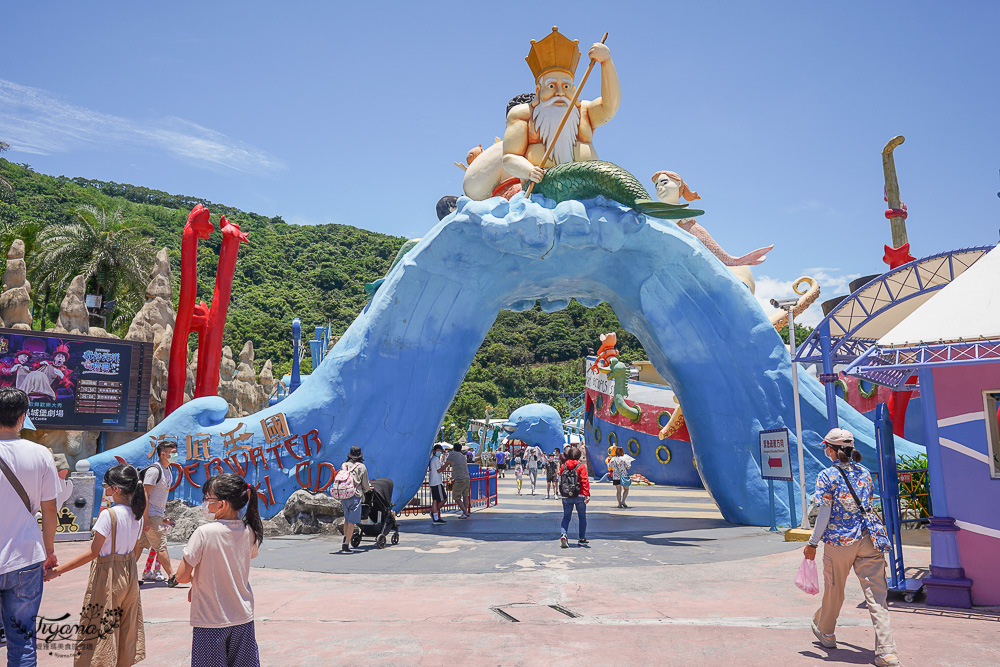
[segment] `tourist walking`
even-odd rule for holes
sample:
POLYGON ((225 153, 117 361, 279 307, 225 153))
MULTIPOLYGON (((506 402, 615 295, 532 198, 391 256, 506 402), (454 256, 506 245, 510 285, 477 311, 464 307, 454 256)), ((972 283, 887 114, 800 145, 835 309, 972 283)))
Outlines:
POLYGON ((500 478, 504 478, 506 469, 507 469, 509 456, 503 449, 496 451, 496 461, 497 471, 500 478))
POLYGON ((557 452, 553 452, 553 454, 546 458, 545 464, 547 488, 546 489, 546 498, 558 498, 558 473, 560 466, 558 462, 558 456, 557 452))
POLYGON ((560 540, 562 548, 568 548, 568 531, 574 508, 576 509, 579 527, 579 534, 578 545, 583 546, 589 544, 586 535, 587 520, 586 515, 586 506, 590 499, 589 479, 584 465, 581 464, 581 453, 578 447, 571 446, 566 449, 567 462, 561 467, 559 483, 563 506, 563 518, 561 524, 561 535, 560 540))
POLYGON ((340 470, 348 472, 355 488, 355 495, 345 498, 339 498, 344 514, 344 539, 341 551, 345 553, 351 553, 351 539, 355 527, 361 520, 361 508, 363 497, 371 488, 367 468, 364 463, 361 448, 357 446, 352 446, 346 461, 342 466, 340 470))
POLYGON ((428 482, 431 493, 431 516, 433 525, 441 525, 447 523, 440 517, 440 511, 446 500, 446 492, 442 477, 441 471, 445 464, 442 459, 443 453, 443 446, 439 444, 435 444, 432 450, 432 454, 429 461, 428 472, 428 482))
POLYGON ((525 448, 525 465, 526 471, 529 476, 531 484, 531 495, 535 495, 539 468, 545 456, 539 447, 534 445, 525 448))
POLYGON ((872 477, 868 470, 858 464, 862 457, 854 448, 854 436, 846 429, 834 428, 824 437, 825 453, 835 464, 818 473, 814 500, 819 510, 814 530, 804 551, 804 558, 814 560, 819 541, 824 542, 823 563, 823 596, 820 609, 815 614, 812 623, 812 632, 823 646, 829 648, 837 648, 835 632, 838 617, 844 600, 846 583, 852 567, 859 580, 874 627, 876 640, 875 664, 880 666, 899 665, 886 604, 887 588, 884 553, 876 548, 864 522, 862 512, 871 506, 874 491, 872 477))
POLYGON ((455 443, 452 450, 446 457, 445 469, 450 468, 452 473, 452 496, 459 509, 461 518, 469 518, 471 514, 471 482, 467 458, 462 452, 462 447, 461 443, 455 443))
POLYGON ((259 667, 260 662, 254 627, 254 599, 249 580, 250 560, 258 556, 258 548, 263 539, 263 524, 259 513, 257 492, 249 483, 235 474, 227 473, 211 477, 202 486, 202 514, 208 522, 195 530, 184 549, 183 558, 176 575, 178 582, 192 584, 190 594, 190 623, 193 627, 191 667, 259 667), (238 514, 245 509, 243 518, 238 514))
POLYGON ((619 508, 629 508, 625 501, 628 496, 631 484, 631 478, 628 471, 631 465, 631 460, 625 456, 623 447, 616 447, 614 453, 608 463, 611 473, 611 480, 616 490, 616 494, 619 508))
POLYGON ((3 628, 7 639, 7 657, 9 665, 35 665, 37 660, 34 628, 42 595, 44 573, 57 565, 54 549, 54 538, 57 525, 56 498, 61 487, 51 451, 47 447, 19 438, 22 427, 33 429, 26 415, 29 403, 28 397, 22 390, 3 386, 0 390, 0 478, 0 542, 0 604, 3 628), (41 510, 42 524, 41 529, 34 515, 41 510))
POLYGON ((514 471, 517 489, 517 495, 522 495, 523 473, 523 466, 521 457, 516 457, 514 465, 514 471))
POLYGON ((133 552, 142 531, 142 520, 147 504, 144 489, 136 469, 129 464, 119 464, 107 470, 103 479, 104 495, 113 502, 113 506, 102 511, 94 525, 90 549, 63 564, 51 569, 46 575, 46 581, 91 562, 89 577, 80 617, 74 660, 75 667, 86 667, 93 665, 127 667, 146 658, 144 631, 137 567, 133 552))
MULTIPOLYGON (((156 446, 157 460, 151 465, 143 469, 141 475, 146 497, 146 510, 142 520, 144 529, 136 546, 135 558, 141 559, 144 550, 148 547, 156 553, 158 561, 166 573, 167 587, 175 587, 177 583, 167 549, 167 528, 164 522, 165 509, 170 489, 173 485, 174 479, 170 464, 177 462, 177 443, 172 441, 162 440, 156 446)), ((156 575, 149 570, 149 560, 143 574, 143 581, 153 581, 156 575)))

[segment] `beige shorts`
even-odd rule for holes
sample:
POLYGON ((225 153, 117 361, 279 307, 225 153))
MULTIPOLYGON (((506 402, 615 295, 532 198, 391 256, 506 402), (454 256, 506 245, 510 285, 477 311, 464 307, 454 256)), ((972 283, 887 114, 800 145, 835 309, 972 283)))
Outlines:
POLYGON ((456 502, 462 499, 470 497, 471 483, 470 479, 454 479, 452 482, 452 492, 453 498, 456 502))
POLYGON ((144 530, 137 542, 135 552, 137 555, 147 548, 151 548, 158 553, 162 553, 166 551, 167 545, 167 537, 166 528, 163 523, 163 517, 159 516, 151 516, 149 519, 149 530, 144 530))

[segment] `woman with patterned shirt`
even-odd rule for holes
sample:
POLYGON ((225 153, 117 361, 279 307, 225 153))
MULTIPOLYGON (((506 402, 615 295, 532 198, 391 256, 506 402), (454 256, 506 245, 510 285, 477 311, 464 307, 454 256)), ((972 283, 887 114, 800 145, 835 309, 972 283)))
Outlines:
POLYGON ((847 480, 863 505, 870 508, 874 492, 872 477, 868 470, 858 464, 862 457, 854 448, 854 436, 846 429, 834 428, 824 437, 825 455, 835 463, 818 474, 816 484, 815 502, 819 509, 814 531, 804 551, 805 558, 814 560, 819 540, 824 542, 823 567, 824 586, 822 603, 812 622, 812 631, 823 646, 829 648, 837 648, 834 631, 843 602, 846 583, 852 566, 860 582, 875 630, 876 639, 875 664, 879 666, 899 665, 886 603, 887 591, 884 554, 875 547, 862 519, 862 512, 855 501, 847 480))

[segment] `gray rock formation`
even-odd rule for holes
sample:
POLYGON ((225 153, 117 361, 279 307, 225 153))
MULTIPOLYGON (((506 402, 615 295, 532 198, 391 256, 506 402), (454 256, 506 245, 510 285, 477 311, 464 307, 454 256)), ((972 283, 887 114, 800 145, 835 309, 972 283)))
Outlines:
POLYGON ((343 531, 343 511, 339 501, 326 494, 317 494, 304 490, 297 490, 290 496, 283 510, 278 516, 283 516, 291 534, 313 534, 322 533, 331 534, 343 531))
POLYGON ((165 517, 175 521, 175 525, 167 529, 167 537, 169 541, 186 543, 197 528, 208 522, 202 517, 199 507, 191 507, 179 499, 168 500, 165 510, 165 517))
POLYGON ((97 450, 97 442, 101 432, 95 431, 75 431, 48 429, 40 429, 33 432, 25 432, 28 438, 51 449, 55 455, 65 455, 71 469, 75 469, 77 461, 94 455, 97 450))
POLYGON ((256 383, 256 378, 254 368, 254 349, 252 341, 246 341, 240 354, 240 362, 236 369, 235 376, 235 380, 250 383, 256 383))
POLYGON ((172 304, 171 271, 167 249, 163 248, 157 253, 154 267, 150 275, 150 281, 146 289, 146 301, 133 320, 124 339, 148 342, 154 342, 157 328, 172 331, 174 326, 175 314, 172 304))
POLYGON ((185 392, 184 403, 194 398, 197 369, 198 348, 196 347, 192 352, 188 363, 187 376, 185 386, 185 392))
POLYGON ((281 513, 271 519, 263 521, 264 535, 265 538, 284 536, 292 534, 292 527, 287 521, 281 513))
POLYGON ((0 318, 7 328, 30 330, 32 321, 30 294, 30 283, 26 280, 27 271, 24 259, 25 253, 25 247, 22 239, 15 239, 11 246, 7 255, 6 270, 3 277, 3 292, 0 296, 0 318))
POLYGON ((220 376, 218 388, 218 395, 226 400, 229 405, 227 417, 237 417, 241 416, 241 412, 238 399, 238 393, 234 377, 236 366, 233 356, 232 349, 228 346, 224 346, 222 350, 222 355, 220 365, 220 376))
POLYGON ((254 413, 263 407, 261 400, 261 392, 257 384, 254 368, 254 351, 252 342, 247 340, 240 354, 240 363, 237 367, 233 382, 236 392, 236 404, 239 410, 239 416, 246 416, 254 413))
POLYGON ((276 384, 272 371, 272 364, 271 360, 266 360, 258 377, 258 395, 259 405, 258 410, 266 407, 272 394, 274 393, 276 384))
POLYGON ((86 284, 83 276, 78 275, 72 280, 60 307, 60 312, 57 325, 51 331, 57 333, 64 333, 90 335, 89 314, 85 304, 86 284))
POLYGON ((146 302, 134 318, 125 337, 126 339, 153 343, 153 352, 150 391, 150 412, 147 427, 151 428, 164 419, 164 408, 166 397, 168 364, 173 330, 175 322, 175 314, 172 304, 171 272, 167 248, 163 248, 157 253, 155 262, 146 291, 146 302))

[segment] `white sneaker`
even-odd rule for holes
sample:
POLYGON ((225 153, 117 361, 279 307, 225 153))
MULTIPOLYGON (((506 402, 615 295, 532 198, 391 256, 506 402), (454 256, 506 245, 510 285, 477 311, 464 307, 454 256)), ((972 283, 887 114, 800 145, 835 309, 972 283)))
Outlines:
POLYGON ((167 581, 168 578, 162 570, 156 570, 153 576, 153 581, 167 581))
POLYGON ((148 570, 143 572, 142 576, 142 580, 145 581, 155 581, 153 572, 148 570))

